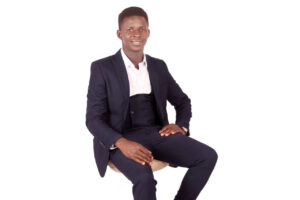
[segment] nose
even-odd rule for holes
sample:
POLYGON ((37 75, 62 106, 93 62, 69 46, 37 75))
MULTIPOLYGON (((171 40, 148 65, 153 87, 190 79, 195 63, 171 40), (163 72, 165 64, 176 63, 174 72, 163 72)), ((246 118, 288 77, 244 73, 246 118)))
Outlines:
POLYGON ((132 36, 136 37, 140 37, 141 36, 141 32, 137 29, 138 30, 134 30, 132 34, 132 36))

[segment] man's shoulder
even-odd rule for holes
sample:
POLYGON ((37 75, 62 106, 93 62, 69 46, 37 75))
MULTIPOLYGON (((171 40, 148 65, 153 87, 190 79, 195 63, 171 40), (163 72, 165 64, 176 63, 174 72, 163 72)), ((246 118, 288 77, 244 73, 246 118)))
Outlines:
POLYGON ((112 55, 105 57, 94 61, 93 60, 92 65, 106 65, 111 63, 111 59, 112 60, 114 55, 112 55))
POLYGON ((164 60, 163 60, 159 58, 154 57, 147 54, 145 55, 147 56, 149 60, 152 60, 150 61, 156 63, 161 64, 165 64, 164 60))
POLYGON ((149 62, 148 64, 155 68, 155 69, 160 71, 161 72, 167 72, 168 70, 167 63, 166 65, 165 61, 159 58, 154 57, 147 54, 146 53, 147 58, 147 62, 148 60, 149 62))

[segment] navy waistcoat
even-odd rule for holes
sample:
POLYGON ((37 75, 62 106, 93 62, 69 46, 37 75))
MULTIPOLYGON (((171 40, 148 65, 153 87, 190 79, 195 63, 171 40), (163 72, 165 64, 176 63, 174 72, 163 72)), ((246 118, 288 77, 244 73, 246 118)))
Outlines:
POLYGON ((138 94, 134 95, 129 98, 129 107, 124 127, 125 130, 128 129, 140 127, 145 127, 158 125, 160 124, 158 118, 154 96, 153 92, 149 93, 151 94, 138 94))

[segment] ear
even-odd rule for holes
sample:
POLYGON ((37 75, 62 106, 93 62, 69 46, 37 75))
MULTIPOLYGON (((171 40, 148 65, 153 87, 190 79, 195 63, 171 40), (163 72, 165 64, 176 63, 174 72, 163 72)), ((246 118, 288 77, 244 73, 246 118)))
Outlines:
POLYGON ((148 38, 150 35, 150 29, 148 29, 148 38))
POLYGON ((122 40, 122 35, 120 30, 117 30, 117 37, 122 40))

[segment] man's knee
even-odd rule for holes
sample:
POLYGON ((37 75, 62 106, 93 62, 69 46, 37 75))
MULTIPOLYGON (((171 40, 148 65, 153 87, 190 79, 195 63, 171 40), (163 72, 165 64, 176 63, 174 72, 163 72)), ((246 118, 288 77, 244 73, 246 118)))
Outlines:
POLYGON ((218 159, 218 155, 217 153, 213 148, 209 147, 209 149, 206 153, 205 158, 205 162, 210 165, 214 166, 216 163, 218 159))

